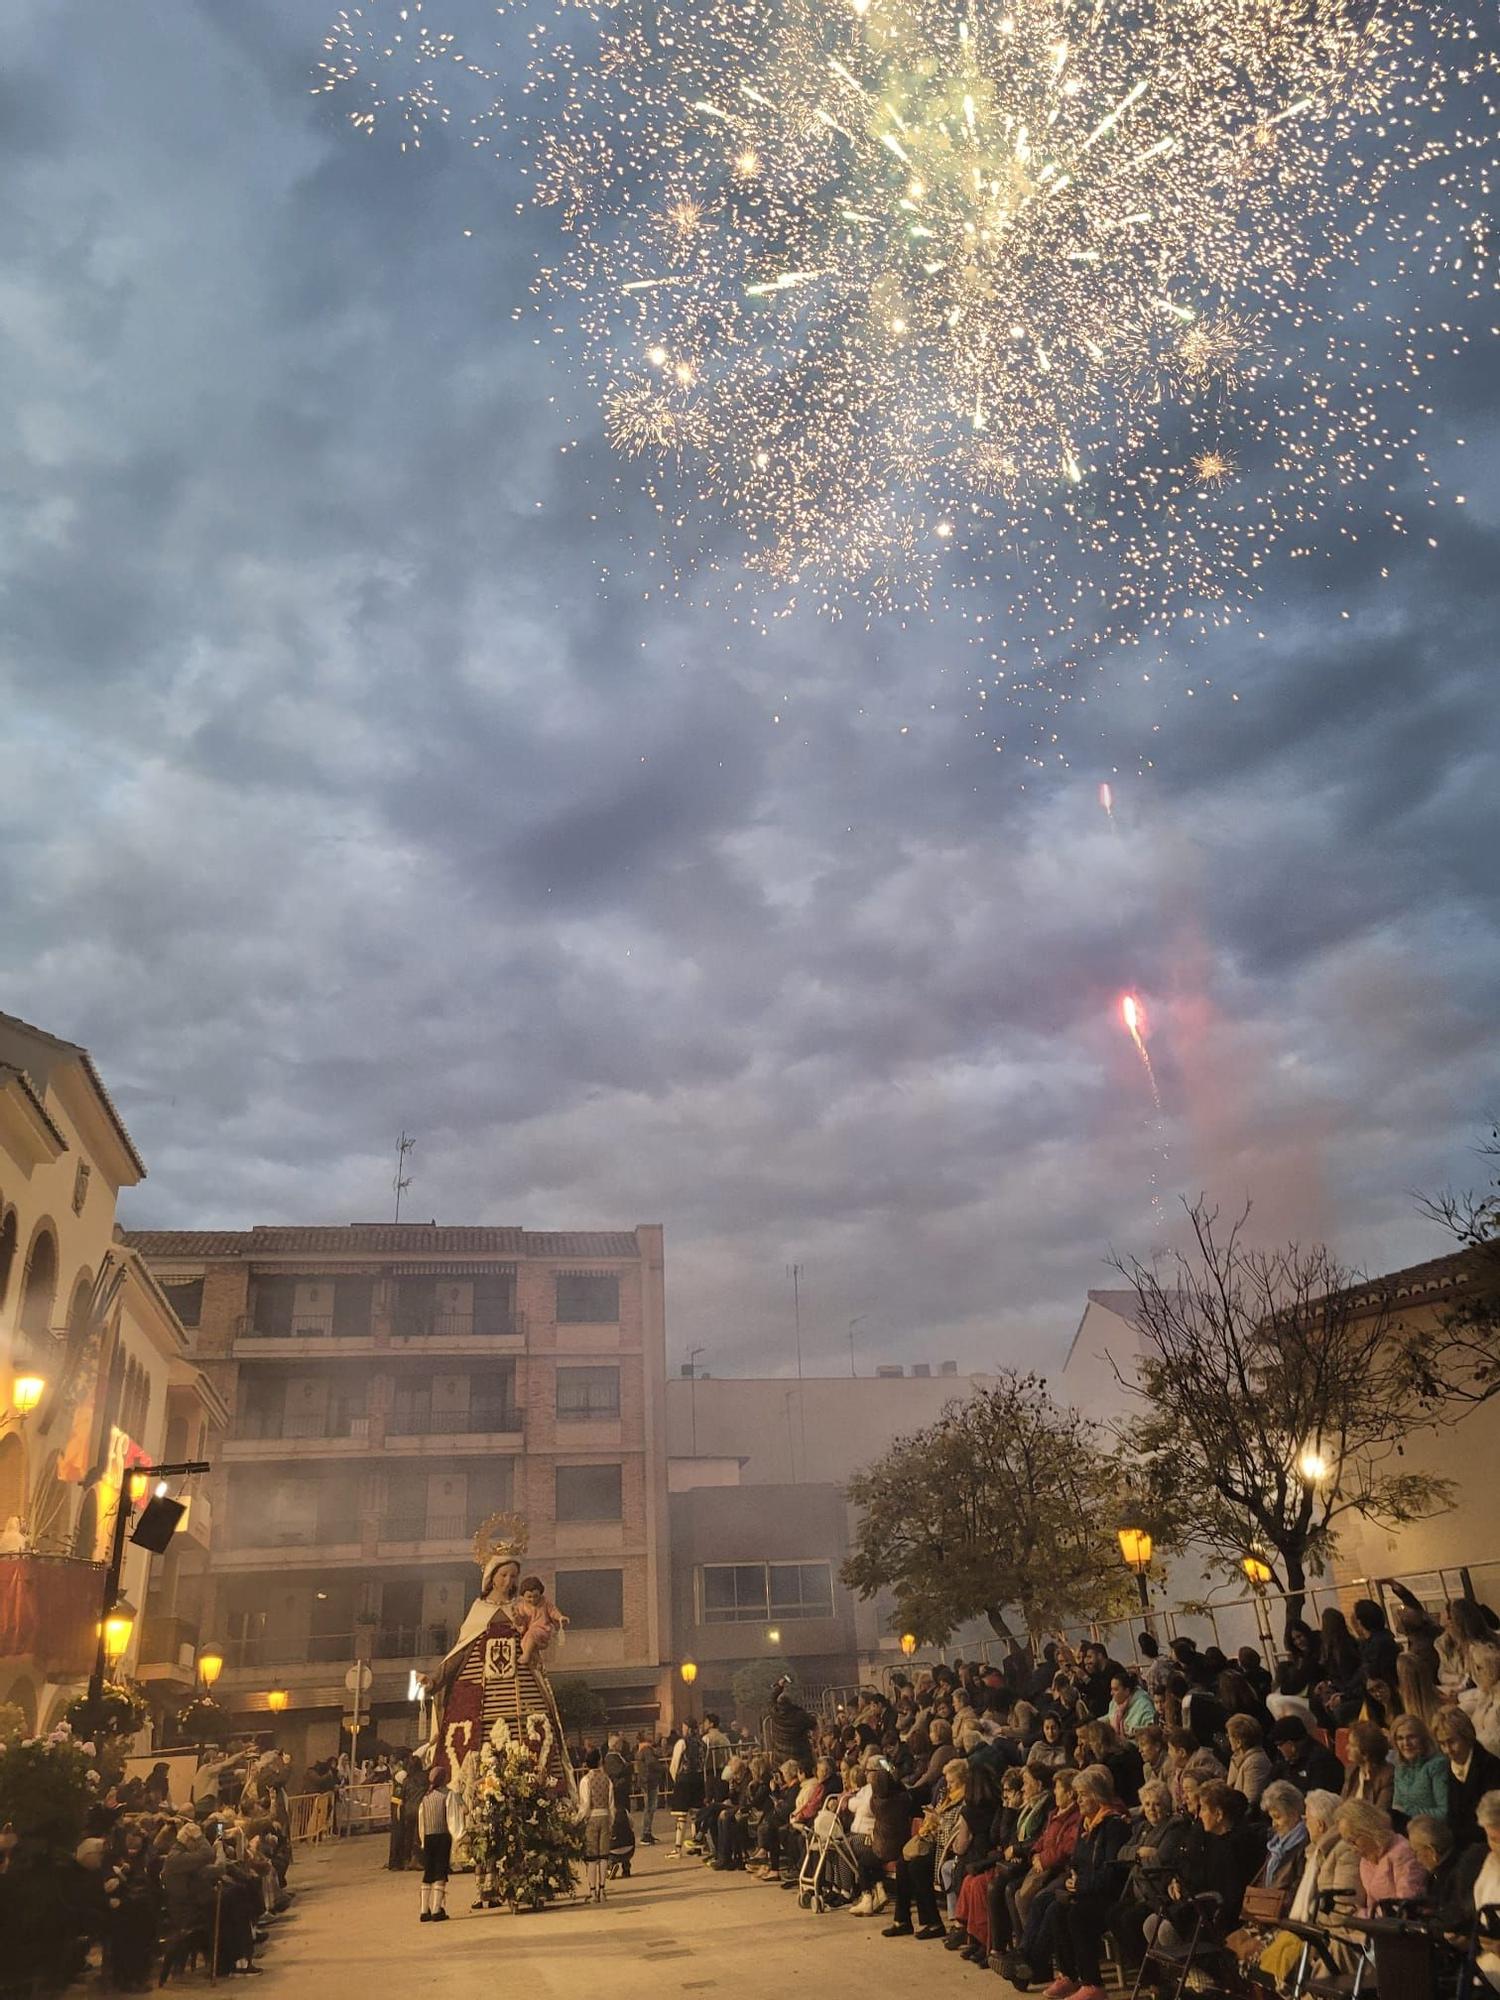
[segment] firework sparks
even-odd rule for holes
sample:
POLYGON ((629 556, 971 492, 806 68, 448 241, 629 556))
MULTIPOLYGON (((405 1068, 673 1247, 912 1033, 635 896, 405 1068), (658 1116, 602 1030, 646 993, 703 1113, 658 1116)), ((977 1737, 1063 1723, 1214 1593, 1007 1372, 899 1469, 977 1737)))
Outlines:
POLYGON ((669 561, 753 566, 835 611, 915 567, 912 606, 932 587, 935 544, 944 588, 1004 589, 1013 627, 1039 646, 1161 630, 1188 615, 1212 622, 1259 592, 1275 542, 1407 455, 1418 434, 1423 370, 1465 345, 1464 305, 1489 301, 1496 282, 1479 223, 1496 173, 1496 50, 1475 36, 1462 0, 1248 7, 1240 0, 1141 0, 1125 18, 1091 0, 706 0, 688 8, 622 0, 587 11, 591 38, 548 37, 528 114, 527 155, 538 200, 557 203, 569 240, 538 286, 554 330, 573 339, 607 412, 677 390, 648 360, 660 346, 693 370, 693 423, 665 459, 651 422, 608 423, 617 450, 643 458, 642 486, 673 525, 669 561), (1235 507, 1204 504, 1233 475, 1235 507))
MULTIPOLYGON (((1164 1170, 1168 1160, 1168 1152, 1163 1107, 1156 1076, 1147 1045, 1149 1025, 1144 1007, 1135 994, 1128 992, 1121 997, 1119 1010, 1121 1019, 1138 1053, 1148 1080, 1154 1111, 1154 1126, 1160 1165, 1164 1170)), ((1157 1171, 1154 1165, 1151 1175, 1151 1203, 1156 1224, 1160 1226, 1164 1219, 1157 1171)))
POLYGON ((423 0, 404 0, 401 5, 381 7, 379 0, 367 0, 367 5, 341 11, 323 42, 324 57, 316 64, 313 94, 336 94, 349 100, 346 115, 354 127, 370 136, 389 119, 399 128, 401 151, 420 149, 428 125, 448 123, 452 109, 444 94, 444 82, 456 70, 488 80, 493 74, 465 56, 452 32, 432 28, 423 17, 423 0))

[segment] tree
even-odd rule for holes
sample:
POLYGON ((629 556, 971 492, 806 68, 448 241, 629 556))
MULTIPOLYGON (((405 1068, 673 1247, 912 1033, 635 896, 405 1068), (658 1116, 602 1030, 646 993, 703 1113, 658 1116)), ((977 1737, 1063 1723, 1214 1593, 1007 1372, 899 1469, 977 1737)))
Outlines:
POLYGON ((1172 1546, 1197 1549, 1236 1574, 1246 1556, 1259 1557, 1290 1596, 1288 1616, 1297 1615, 1310 1566, 1322 1567, 1336 1551, 1338 1522, 1351 1514, 1390 1527, 1425 1518, 1452 1506, 1452 1482, 1399 1469, 1412 1412, 1387 1300, 1319 1246, 1258 1250, 1243 1241, 1249 1206, 1226 1231, 1201 1197, 1188 1211, 1194 1248, 1146 1263, 1114 1260, 1136 1293, 1135 1322, 1145 1347, 1127 1386, 1145 1406, 1125 1427, 1123 1440, 1172 1546))
POLYGON ((578 1676, 558 1676, 552 1684, 560 1718, 565 1733, 575 1733, 591 1728, 601 1727, 608 1717, 605 1702, 586 1680, 578 1676))
POLYGON ((849 1481, 848 1497, 861 1512, 853 1548, 841 1572, 846 1585, 867 1600, 888 1587, 897 1597, 896 1629, 911 1629, 922 1641, 939 1642, 971 1617, 986 1616, 996 1634, 1010 1638, 1013 1618, 1034 1636, 1073 1620, 1112 1616, 1128 1608, 1132 1597, 1115 1538, 1118 1475, 1094 1425, 1055 1403, 1041 1377, 1005 1371, 996 1386, 950 1407, 933 1427, 896 1441, 882 1458, 849 1481))
MULTIPOLYGON (((1445 1194, 1422 1201, 1424 1212, 1444 1227, 1455 1240, 1462 1262, 1456 1302, 1427 1327, 1400 1329, 1400 1345, 1409 1387, 1425 1409, 1439 1421, 1462 1416, 1500 1393, 1500 1174, 1497 1170, 1486 1193, 1445 1194)), ((1479 1151, 1500 1170, 1500 1130, 1497 1126, 1479 1151)))
POLYGON ((770 1707, 773 1685, 787 1670, 778 1659, 760 1659, 747 1662, 732 1675, 731 1687, 736 1718, 740 1723, 758 1733, 763 1718, 770 1707))

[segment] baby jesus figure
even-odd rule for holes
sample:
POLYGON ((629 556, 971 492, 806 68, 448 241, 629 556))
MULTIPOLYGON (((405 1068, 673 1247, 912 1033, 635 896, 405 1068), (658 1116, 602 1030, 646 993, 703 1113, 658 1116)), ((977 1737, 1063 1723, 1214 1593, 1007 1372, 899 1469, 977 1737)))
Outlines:
POLYGON ((561 1634, 568 1619, 548 1596, 542 1578, 532 1575, 522 1578, 518 1587, 517 1624, 522 1627, 521 1658, 527 1662, 549 1645, 553 1638, 561 1634))

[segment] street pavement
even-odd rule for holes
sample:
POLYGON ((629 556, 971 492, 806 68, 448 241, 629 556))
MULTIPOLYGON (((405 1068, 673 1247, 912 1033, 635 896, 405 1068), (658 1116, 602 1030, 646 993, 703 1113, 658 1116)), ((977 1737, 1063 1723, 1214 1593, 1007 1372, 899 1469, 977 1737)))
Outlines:
POLYGON ((299 1895, 262 1955, 266 1976, 254 1982, 256 2000, 382 2000, 388 1995, 480 2000, 521 1994, 528 2000, 662 2000, 662 1996, 693 1994, 747 2000, 763 1994, 857 1993, 860 2000, 912 2000, 914 1979, 938 2000, 1010 1999, 1010 1983, 962 1962, 939 1943, 879 1937, 883 1919, 858 1919, 841 1910, 819 1916, 798 1909, 796 1897, 736 1873, 714 1873, 695 1860, 674 1861, 667 1846, 639 1849, 630 1881, 612 1883, 606 1905, 560 1902, 538 1913, 472 1912, 473 1876, 455 1876, 450 1886, 450 1922, 436 1925, 418 1923, 418 1873, 393 1874, 384 1869, 385 1840, 363 1838, 299 1852, 291 1880, 299 1895))

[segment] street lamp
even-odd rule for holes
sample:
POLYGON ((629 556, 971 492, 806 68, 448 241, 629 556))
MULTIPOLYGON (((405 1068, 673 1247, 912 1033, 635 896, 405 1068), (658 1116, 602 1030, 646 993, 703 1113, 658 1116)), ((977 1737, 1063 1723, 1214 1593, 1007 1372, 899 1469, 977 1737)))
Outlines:
POLYGON ((200 1647, 196 1660, 198 1675, 206 1689, 212 1690, 222 1671, 224 1664, 222 1648, 211 1642, 200 1647))
POLYGON ((1319 1484, 1329 1476, 1329 1462, 1315 1443, 1307 1446, 1299 1456, 1299 1470, 1304 1480, 1312 1484, 1319 1484))
POLYGON ((688 1687, 692 1686, 698 1675, 698 1668, 695 1662, 688 1660, 682 1663, 679 1669, 680 1676, 684 1684, 688 1687))
POLYGON ((106 1662, 112 1668, 117 1667, 129 1647, 136 1618, 135 1610, 122 1595, 102 1622, 101 1631, 106 1662))
POLYGON ((279 1715, 286 1710, 289 1700, 289 1692, 284 1689, 275 1689, 268 1692, 266 1696, 266 1706, 271 1713, 279 1715))
POLYGON ((137 1504, 144 1500, 151 1482, 149 1474, 138 1471, 130 1471, 127 1476, 127 1488, 130 1501, 137 1504))
POLYGON ((25 1418, 34 1412, 45 1393, 46 1387, 45 1379, 36 1375, 22 1375, 14 1378, 11 1395, 11 1403, 18 1416, 25 1418))
POLYGON ((1127 1524, 1118 1527, 1117 1536, 1123 1560, 1136 1576, 1140 1606, 1143 1615, 1149 1613, 1150 1603, 1147 1579, 1154 1548, 1153 1537, 1146 1529, 1138 1525, 1127 1524))
POLYGON ((917 1637, 914 1633, 908 1632, 901 1635, 899 1643, 903 1655, 909 1659, 915 1654, 919 1643, 917 1637))
POLYGON ((781 1632, 779 1627, 773 1626, 768 1628, 767 1633, 767 1640, 772 1645, 779 1645, 781 1641, 781 1632))
POLYGON ((1241 1567, 1252 1587, 1257 1591, 1263 1590, 1273 1579, 1273 1569, 1258 1555, 1248 1552, 1241 1560, 1241 1567))

